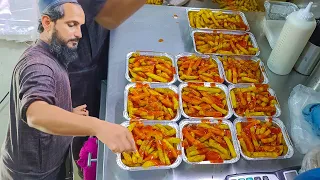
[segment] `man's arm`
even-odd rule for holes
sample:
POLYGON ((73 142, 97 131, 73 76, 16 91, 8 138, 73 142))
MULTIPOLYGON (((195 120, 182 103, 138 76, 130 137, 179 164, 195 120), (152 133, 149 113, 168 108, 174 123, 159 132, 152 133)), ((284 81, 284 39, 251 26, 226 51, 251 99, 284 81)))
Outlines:
POLYGON ((146 0, 107 0, 106 2, 98 14, 95 19, 100 25, 106 28, 111 30, 116 28, 140 8, 145 4, 146 0))
POLYGON ((125 128, 119 125, 100 120, 96 118, 88 116, 83 116, 72 113, 64 110, 56 106, 47 103, 43 101, 34 101, 28 108, 26 112, 26 117, 28 125, 31 127, 47 133, 55 135, 74 136, 95 136, 109 147, 112 151, 116 152, 131 151, 135 150, 135 144, 132 136, 130 132, 125 128))

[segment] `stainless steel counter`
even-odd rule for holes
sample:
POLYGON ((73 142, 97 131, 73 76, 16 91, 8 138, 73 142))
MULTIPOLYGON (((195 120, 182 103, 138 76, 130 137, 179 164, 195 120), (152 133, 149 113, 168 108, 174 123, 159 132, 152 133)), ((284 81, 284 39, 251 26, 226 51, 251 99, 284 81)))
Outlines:
MULTIPOLYGON (((123 110, 124 87, 128 83, 125 78, 125 57, 128 52, 138 50, 147 50, 168 52, 174 55, 183 52, 193 52, 193 48, 185 12, 185 8, 181 7, 150 6, 146 5, 119 27, 110 34, 109 64, 108 68, 107 91, 107 96, 102 100, 107 102, 105 108, 106 112, 105 116, 109 122, 113 122, 119 124, 126 120, 122 116, 123 110), (163 42, 158 42, 159 39, 163 39, 163 42), (173 17, 177 14, 177 18, 173 17)), ((100 142, 99 146, 97 175, 97 179, 120 180, 146 180, 175 179, 179 180, 188 179, 223 179, 229 174, 258 171, 273 171, 292 166, 300 165, 302 160, 302 155, 295 151, 294 155, 291 159, 285 160, 249 161, 241 159, 235 164, 227 165, 200 165, 192 166, 183 162, 180 166, 175 169, 169 170, 145 171, 135 172, 125 171, 119 168, 115 161, 116 156, 111 152, 100 142)), ((289 119, 287 102, 289 94, 294 86, 304 81, 305 77, 294 72, 287 76, 278 76, 267 70, 270 80, 270 85, 275 91, 280 102, 282 110, 281 119, 289 129, 289 119)), ((260 57, 265 62, 272 50, 262 32, 260 24, 264 15, 263 13, 248 13, 247 16, 251 29, 257 40, 261 51, 260 57)))

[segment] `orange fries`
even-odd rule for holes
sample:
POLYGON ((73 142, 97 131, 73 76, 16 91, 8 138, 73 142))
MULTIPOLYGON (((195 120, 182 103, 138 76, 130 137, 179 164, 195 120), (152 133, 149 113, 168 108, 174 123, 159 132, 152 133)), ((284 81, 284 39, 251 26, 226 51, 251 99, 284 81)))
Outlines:
POLYGON ((175 72, 175 70, 172 63, 172 60, 167 57, 163 56, 147 56, 141 55, 138 53, 134 53, 129 59, 129 75, 131 79, 132 82, 156 82, 167 83, 173 80, 175 72))
POLYGON ((207 58, 200 57, 200 56, 193 55, 191 56, 186 56, 179 58, 177 64, 179 72, 179 77, 182 81, 189 82, 217 82, 221 83, 224 81, 221 77, 220 78, 218 65, 211 57, 207 58))
POLYGON ((204 121, 199 124, 189 124, 183 127, 182 132, 183 136, 183 140, 182 145, 184 148, 186 156, 189 162, 194 162, 209 161, 212 163, 223 163, 224 160, 229 160, 237 157, 236 151, 232 142, 232 138, 230 130, 228 125, 220 122, 214 124, 204 121))
POLYGON ((245 0, 213 0, 214 3, 218 3, 220 7, 220 8, 228 10, 236 10, 248 12, 249 11, 264 11, 263 5, 259 5, 259 0, 249 0, 251 1, 245 0))
POLYGON ((226 96, 225 92, 221 89, 217 87, 206 87, 199 83, 198 84, 188 83, 188 86, 187 86, 182 89, 181 96, 183 106, 183 110, 185 114, 191 117, 223 117, 227 115, 229 111, 228 108, 226 96))
POLYGON ((146 4, 160 5, 162 5, 163 4, 163 0, 146 0, 146 4))
POLYGON ((127 109, 129 117, 132 119, 136 119, 159 120, 171 120, 175 118, 177 114, 179 106, 178 99, 178 94, 172 90, 168 88, 152 88, 147 84, 143 85, 138 83, 136 86, 129 89, 127 109))
POLYGON ((276 109, 275 105, 278 104, 278 103, 275 96, 272 96, 268 90, 269 89, 269 85, 265 84, 254 84, 250 86, 245 88, 235 88, 231 90, 230 94, 231 102, 236 114, 243 117, 258 116, 271 116, 275 115, 276 111, 276 109))
POLYGON ((261 83, 264 81, 264 77, 260 68, 260 60, 257 61, 249 60, 233 59, 235 58, 224 56, 226 57, 219 57, 219 58, 223 65, 226 79, 231 83, 235 84, 240 83, 261 83))
POLYGON ((146 168, 154 166, 167 166, 173 164, 181 153, 177 148, 179 143, 180 143, 180 139, 176 137, 176 129, 169 125, 156 124, 154 125, 145 125, 139 122, 132 121, 128 127, 128 129, 132 134, 134 138, 137 148, 138 152, 123 152, 121 158, 122 162, 127 166, 132 167, 141 167, 146 168))
POLYGON ((213 53, 227 55, 254 55, 260 50, 257 48, 253 47, 249 34, 238 35, 234 34, 227 34, 212 32, 214 33, 196 32, 194 34, 195 45, 198 52, 205 54, 209 54, 213 53))
POLYGON ((288 148, 284 139, 280 128, 275 124, 273 124, 271 120, 267 121, 261 121, 257 119, 248 119, 248 122, 240 122, 236 123, 237 136, 241 146, 243 152, 246 156, 254 158, 276 158, 283 155, 287 154, 288 148))
POLYGON ((244 22, 239 14, 232 14, 226 13, 221 11, 213 12, 209 9, 202 9, 199 11, 190 11, 188 12, 188 16, 190 24, 191 27, 196 28, 201 28, 220 29, 237 30, 241 30, 245 31, 248 30, 248 27, 244 22))

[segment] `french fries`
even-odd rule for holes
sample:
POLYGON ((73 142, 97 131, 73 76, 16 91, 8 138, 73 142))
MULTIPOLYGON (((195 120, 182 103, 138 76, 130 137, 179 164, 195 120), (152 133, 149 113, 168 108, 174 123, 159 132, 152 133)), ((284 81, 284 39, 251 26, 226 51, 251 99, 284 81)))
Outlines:
POLYGON ((180 80, 187 82, 217 82, 222 83, 224 80, 220 77, 219 72, 218 64, 211 57, 207 58, 200 57, 193 54, 192 56, 188 56, 180 57, 178 60, 177 64, 179 72, 178 72, 180 80))
POLYGON ((205 32, 196 32, 194 33, 194 37, 196 49, 199 52, 205 54, 209 54, 216 53, 214 54, 233 55, 255 55, 259 50, 260 49, 254 47, 249 35, 249 34, 238 35, 234 34, 226 34, 220 33, 213 31, 213 33, 205 32))
POLYGON ((264 11, 264 9, 259 7, 259 0, 224 0, 213 0, 214 3, 218 3, 220 7, 220 8, 228 10, 236 10, 248 12, 249 11, 264 11))
POLYGON ((225 56, 223 57, 219 57, 219 59, 222 63, 224 68, 225 74, 226 79, 230 82, 234 84, 241 83, 261 83, 264 81, 264 77, 260 67, 260 60, 256 61, 250 60, 245 60, 237 59, 230 57, 225 56))
POLYGON ((183 127, 182 131, 183 137, 183 142, 182 142, 185 152, 188 161, 193 162, 209 161, 212 163, 223 163, 224 160, 230 160, 237 157, 237 153, 236 152, 233 144, 230 130, 228 125, 222 124, 221 122, 214 124, 204 121, 199 124, 189 124, 183 127))
POLYGON ((136 87, 132 87, 129 89, 127 106, 128 116, 132 119, 136 119, 159 120, 171 120, 175 118, 177 114, 179 106, 178 99, 178 94, 172 90, 168 88, 152 88, 147 84, 137 84, 136 87))
POLYGON ((122 162, 127 166, 132 167, 139 167, 148 168, 154 166, 167 166, 173 164, 181 153, 177 147, 180 142, 180 138, 176 138, 176 129, 168 125, 157 124, 153 125, 144 125, 142 122, 132 121, 128 127, 132 134, 136 144, 137 148, 137 152, 123 152, 121 158, 122 162))
POLYGON ((160 5, 164 4, 163 3, 163 0, 147 0, 146 3, 147 4, 160 5))
POLYGON ((229 110, 228 109, 227 101, 225 92, 221 89, 217 87, 204 87, 204 85, 200 83, 188 83, 188 86, 187 86, 182 89, 181 96, 182 101, 183 105, 183 110, 185 114, 191 117, 223 117, 227 115, 229 110))
POLYGON ((271 119, 268 121, 262 121, 257 119, 253 119, 249 118, 247 122, 240 122, 236 123, 237 136, 239 140, 242 151, 246 156, 254 158, 276 158, 287 154, 288 148, 284 139, 281 129, 275 124, 273 124, 271 119))
POLYGON ((190 23, 191 27, 196 28, 201 28, 220 29, 237 30, 241 30, 245 31, 248 30, 248 26, 243 22, 242 17, 238 14, 231 14, 225 13, 221 11, 213 12, 209 9, 202 9, 199 11, 190 11, 188 12, 188 16, 190 23))
POLYGON ((138 53, 133 53, 131 57, 129 59, 129 78, 130 76, 132 82, 154 82, 167 83, 173 80, 175 72, 172 62, 168 57, 162 56, 149 56, 141 55, 138 53))
POLYGON ((230 97, 232 106, 236 114, 242 117, 263 116, 272 116, 276 114, 276 107, 275 107, 278 103, 275 96, 272 96, 268 90, 269 89, 269 85, 265 84, 252 84, 251 86, 243 88, 235 88, 230 91, 230 97))

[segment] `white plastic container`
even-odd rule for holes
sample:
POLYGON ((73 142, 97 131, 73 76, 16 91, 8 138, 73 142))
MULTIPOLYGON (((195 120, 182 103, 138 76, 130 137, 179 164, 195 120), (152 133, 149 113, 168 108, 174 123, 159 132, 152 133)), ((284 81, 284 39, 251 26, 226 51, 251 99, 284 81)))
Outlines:
POLYGON ((286 22, 281 32, 278 40, 268 59, 267 64, 268 68, 273 72, 280 75, 285 75, 289 74, 300 55, 306 45, 314 30, 316 26, 316 22, 314 17, 310 10, 312 5, 311 1, 308 6, 304 9, 291 13, 287 18, 286 22))

